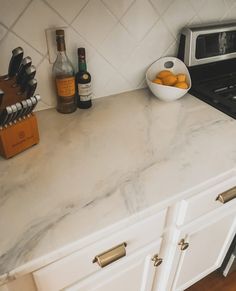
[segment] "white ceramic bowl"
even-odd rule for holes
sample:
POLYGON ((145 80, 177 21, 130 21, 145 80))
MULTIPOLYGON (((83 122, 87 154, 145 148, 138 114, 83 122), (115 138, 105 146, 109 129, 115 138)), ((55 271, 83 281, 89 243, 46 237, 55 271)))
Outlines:
POLYGON ((176 58, 172 57, 165 57, 158 60, 151 65, 148 69, 146 73, 146 80, 149 88, 154 95, 161 100, 166 101, 173 101, 178 99, 185 95, 189 90, 191 87, 191 78, 188 70, 185 64, 180 60, 176 58), (170 86, 160 85, 152 82, 156 77, 157 74, 163 70, 168 70, 172 72, 174 73, 172 74, 178 74, 182 73, 186 75, 189 88, 187 89, 183 89, 170 86))

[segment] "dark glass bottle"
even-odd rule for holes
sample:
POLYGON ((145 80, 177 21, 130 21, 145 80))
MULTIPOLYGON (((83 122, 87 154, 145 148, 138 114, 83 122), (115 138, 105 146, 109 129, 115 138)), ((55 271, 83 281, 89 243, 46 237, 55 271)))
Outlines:
POLYGON ((91 107, 92 105, 92 95, 91 76, 87 69, 85 53, 85 48, 78 48, 78 58, 79 62, 78 66, 79 70, 77 74, 76 73, 77 93, 77 106, 82 109, 86 109, 91 107))
POLYGON ((76 100, 75 83, 75 76, 73 67, 66 53, 66 50, 64 36, 64 30, 56 30, 57 51, 57 57, 52 70, 56 85, 57 97, 57 111, 61 113, 70 113, 74 112, 77 108, 76 100))

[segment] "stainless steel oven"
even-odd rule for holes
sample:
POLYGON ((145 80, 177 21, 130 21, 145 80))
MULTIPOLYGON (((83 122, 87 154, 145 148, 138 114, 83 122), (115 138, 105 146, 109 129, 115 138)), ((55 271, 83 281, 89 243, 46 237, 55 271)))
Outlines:
POLYGON ((227 23, 223 24, 194 26, 184 28, 181 33, 178 53, 178 57, 186 64, 190 72, 192 82, 192 86, 190 93, 205 102, 236 119, 236 22, 232 23, 227 23))

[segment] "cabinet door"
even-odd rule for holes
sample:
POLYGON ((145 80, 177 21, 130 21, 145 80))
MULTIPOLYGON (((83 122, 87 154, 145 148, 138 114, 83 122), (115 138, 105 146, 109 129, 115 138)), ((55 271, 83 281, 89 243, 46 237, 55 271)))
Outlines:
MULTIPOLYGON (((186 249, 181 251, 179 263, 172 288, 173 291, 184 290, 216 269, 220 266, 231 241, 235 233, 235 214, 233 214, 215 222, 199 228, 189 232, 186 236, 183 231, 180 235, 190 246, 186 249)), ((210 223, 207 220, 206 223, 210 223)))
POLYGON ((123 262, 118 262, 113 265, 106 267, 98 274, 92 275, 86 279, 81 281, 74 285, 70 287, 65 288, 64 291, 119 291, 123 290, 134 291, 151 291, 153 282, 154 275, 158 267, 154 267, 154 262, 152 259, 154 255, 158 254, 160 247, 160 241, 149 245, 141 250, 132 255, 123 262))

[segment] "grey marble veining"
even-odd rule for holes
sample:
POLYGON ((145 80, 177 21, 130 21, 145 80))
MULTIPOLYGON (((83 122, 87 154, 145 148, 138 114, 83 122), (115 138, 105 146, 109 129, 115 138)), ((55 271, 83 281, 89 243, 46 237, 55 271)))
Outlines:
POLYGON ((172 198, 179 193, 204 181, 234 168, 236 164, 236 123, 233 119, 189 95, 175 102, 169 103, 160 102, 145 89, 95 100, 93 108, 84 111, 80 110, 70 115, 62 115, 53 110, 48 110, 37 113, 39 124, 41 140, 40 144, 9 160, 0 159, 0 276, 4 277, 9 272, 14 273, 15 269, 29 262, 87 236, 92 233, 151 206, 172 198))

